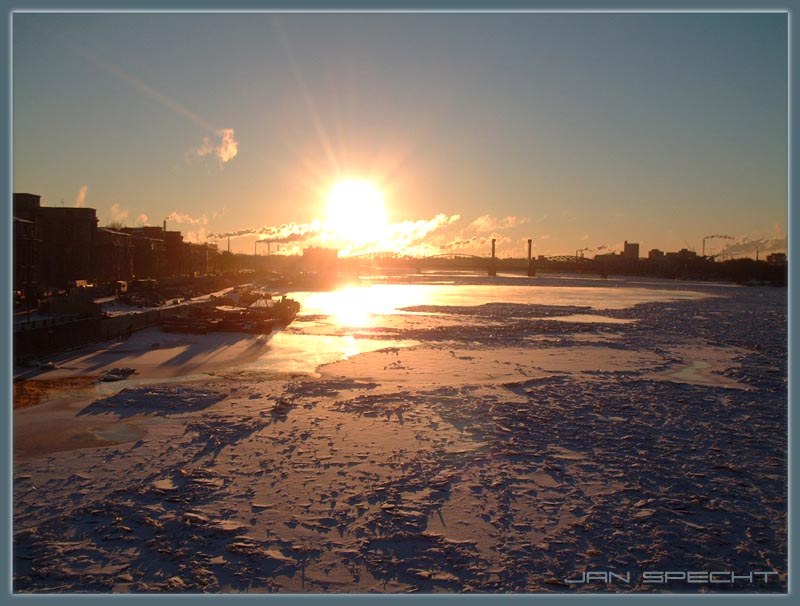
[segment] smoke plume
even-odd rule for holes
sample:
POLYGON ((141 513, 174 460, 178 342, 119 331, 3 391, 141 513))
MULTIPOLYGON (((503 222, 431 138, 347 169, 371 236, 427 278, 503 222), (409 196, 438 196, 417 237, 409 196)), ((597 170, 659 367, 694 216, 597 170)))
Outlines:
POLYGON ((788 248, 787 236, 782 237, 750 239, 749 237, 745 237, 737 241, 723 247, 722 254, 726 257, 732 258, 741 257, 755 257, 757 253, 762 260, 766 255, 778 252, 787 252, 788 248))
POLYGON ((85 204, 88 191, 88 186, 83 184, 80 188, 75 200, 75 207, 83 207, 85 204))
POLYGON ((279 226, 263 226, 256 228, 249 228, 223 233, 213 233, 208 235, 208 239, 215 240, 230 238, 235 238, 255 235, 260 236, 260 239, 276 242, 291 242, 309 239, 319 234, 321 230, 321 223, 316 220, 309 224, 304 224, 290 223, 279 226))

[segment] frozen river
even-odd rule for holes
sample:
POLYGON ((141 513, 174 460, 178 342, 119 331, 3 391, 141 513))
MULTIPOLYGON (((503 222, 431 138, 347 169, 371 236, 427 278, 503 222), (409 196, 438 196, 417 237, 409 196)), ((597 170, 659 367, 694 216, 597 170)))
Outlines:
POLYGON ((463 273, 365 277, 360 285, 331 291, 290 293, 301 303, 301 311, 293 327, 272 336, 269 349, 247 368, 295 372, 313 372, 319 365, 390 346, 409 346, 415 342, 391 337, 427 328, 449 329, 455 339, 464 325, 487 320, 486 315, 465 313, 470 307, 494 305, 497 311, 489 320, 496 322, 512 320, 521 312, 533 317, 568 323, 600 323, 611 324, 635 321, 599 312, 625 310, 644 303, 697 300, 726 293, 734 287, 699 283, 689 284, 671 281, 624 279, 613 280, 566 276, 531 278, 509 275, 487 278, 483 274, 463 273))
POLYGON ((375 592, 593 593, 598 592, 787 592, 787 294, 785 289, 649 280, 607 280, 542 276, 532 279, 461 274, 372 278, 359 287, 325 293, 289 293, 304 305, 295 323, 267 338, 241 334, 175 335, 146 329, 122 343, 69 354, 58 361, 54 376, 90 375, 114 365, 138 369, 134 380, 58 391, 14 415, 14 584, 17 591, 148 593, 375 592), (577 583, 587 571, 611 571, 615 580, 577 583), (661 570, 687 573, 663 583, 649 583, 661 570))

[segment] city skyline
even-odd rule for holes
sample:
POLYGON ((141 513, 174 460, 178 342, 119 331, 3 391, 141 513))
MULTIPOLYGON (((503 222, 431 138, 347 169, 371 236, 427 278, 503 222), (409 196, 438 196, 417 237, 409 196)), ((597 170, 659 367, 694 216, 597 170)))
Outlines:
POLYGON ((535 254, 564 254, 581 248, 594 253, 621 250, 624 239, 641 242, 642 250, 698 250, 708 234, 725 234, 732 238, 713 242, 713 252, 737 256, 786 252, 787 208, 787 15, 779 13, 493 14, 16 14, 13 23, 14 191, 41 194, 43 204, 97 208, 100 224, 161 225, 163 220, 195 241, 231 239, 231 251, 253 253, 255 237, 284 240, 291 249, 323 244, 355 253, 374 249, 413 254, 444 252, 484 254, 492 237, 498 238, 498 256, 517 255, 533 237, 535 254), (386 225, 364 225, 361 231, 381 238, 344 236, 342 222, 325 215, 331 190, 347 179, 374 185, 385 200, 386 225))

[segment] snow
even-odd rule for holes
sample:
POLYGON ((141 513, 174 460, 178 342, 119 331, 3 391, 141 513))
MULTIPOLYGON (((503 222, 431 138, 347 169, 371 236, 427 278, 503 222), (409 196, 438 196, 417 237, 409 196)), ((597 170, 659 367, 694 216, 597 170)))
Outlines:
POLYGON ((785 290, 682 284, 682 291, 650 285, 602 306, 609 292, 543 294, 544 302, 523 302, 524 291, 487 302, 482 291, 473 303, 453 285, 444 300, 430 300, 411 312, 384 305, 363 325, 347 326, 325 315, 323 307, 305 310, 292 327, 267 339, 231 334, 181 335, 142 331, 124 342, 60 357, 45 378, 101 374, 116 367, 136 370, 129 378, 47 396, 37 405, 14 411, 14 588, 20 592, 354 592, 461 592, 734 591, 787 592, 787 545, 787 307, 785 290), (636 579, 642 570, 777 570, 778 579, 759 584, 646 586, 636 579), (563 582, 586 570, 632 571, 630 587, 596 583, 577 588, 563 582), (618 323, 581 318, 588 310, 618 323))

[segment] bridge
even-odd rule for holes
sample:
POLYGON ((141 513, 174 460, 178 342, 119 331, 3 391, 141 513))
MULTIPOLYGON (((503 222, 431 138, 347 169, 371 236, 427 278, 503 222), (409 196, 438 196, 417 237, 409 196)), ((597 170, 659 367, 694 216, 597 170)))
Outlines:
MULTIPOLYGON (((411 257, 394 253, 365 253, 358 255, 354 255, 345 258, 360 261, 370 261, 382 263, 389 265, 402 265, 419 269, 425 268, 446 267, 457 269, 474 269, 489 270, 492 265, 492 257, 457 253, 442 253, 420 257, 411 257)), ((588 269, 597 263, 592 259, 571 255, 541 255, 533 260, 534 267, 546 265, 557 265, 588 269)), ((495 257, 494 266, 496 270, 507 271, 525 271, 529 269, 528 260, 523 258, 505 258, 495 257)))
POLYGON ((423 260, 428 259, 471 259, 487 261, 489 260, 489 257, 483 257, 476 255, 463 254, 449 253, 442 253, 444 254, 429 255, 422 258, 423 260))

